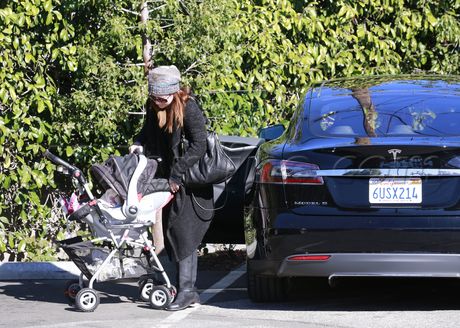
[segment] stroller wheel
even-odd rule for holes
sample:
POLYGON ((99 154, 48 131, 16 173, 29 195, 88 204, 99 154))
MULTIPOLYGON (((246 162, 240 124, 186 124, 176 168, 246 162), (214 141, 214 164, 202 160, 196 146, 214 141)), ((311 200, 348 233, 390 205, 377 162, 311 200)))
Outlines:
POLYGON ((96 291, 94 289, 90 288, 82 288, 77 294, 75 300, 75 304, 78 309, 84 312, 92 312, 96 309, 99 304, 100 300, 98 295, 96 291))
POLYGON ((70 302, 75 302, 75 300, 77 293, 83 288, 79 285, 79 281, 77 280, 71 280, 67 282, 66 285, 64 293, 70 302))
POLYGON ((147 279, 141 284, 139 289, 140 299, 145 302, 147 302, 149 301, 149 297, 152 289, 155 285, 152 279, 147 279))
POLYGON ((172 296, 170 291, 166 286, 160 285, 158 286, 153 286, 150 292, 149 299, 151 307, 155 309, 163 309, 168 306, 171 302, 172 300, 172 296))

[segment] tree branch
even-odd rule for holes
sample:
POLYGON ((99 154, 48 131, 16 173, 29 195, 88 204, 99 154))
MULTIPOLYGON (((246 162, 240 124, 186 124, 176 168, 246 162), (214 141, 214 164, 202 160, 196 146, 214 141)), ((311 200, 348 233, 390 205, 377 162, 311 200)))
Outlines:
POLYGON ((166 29, 167 28, 175 25, 176 24, 172 23, 167 25, 161 26, 162 29, 166 29))
POLYGON ((190 65, 184 72, 184 74, 195 68, 195 67, 199 65, 200 61, 196 61, 190 65))
POLYGON ((132 11, 124 8, 120 8, 121 11, 128 13, 133 14, 137 16, 141 15, 137 12, 132 11))
POLYGON ((121 63, 117 62, 118 65, 127 67, 138 66, 138 67, 143 66, 146 64, 144 63, 121 63))
MULTIPOLYGON (((152 46, 150 41, 145 31, 142 34, 143 50, 144 70, 144 74, 147 76, 149 70, 152 66, 151 57, 152 59, 152 46)), ((149 18, 149 14, 148 5, 146 1, 144 1, 141 5, 140 11, 141 10, 140 16, 141 22, 142 24, 146 25, 149 18)))

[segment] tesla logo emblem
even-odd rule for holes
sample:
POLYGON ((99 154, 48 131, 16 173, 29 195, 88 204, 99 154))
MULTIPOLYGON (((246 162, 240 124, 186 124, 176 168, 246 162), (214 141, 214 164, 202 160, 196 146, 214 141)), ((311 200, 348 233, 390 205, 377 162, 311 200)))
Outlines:
POLYGON ((399 154, 403 151, 399 149, 391 149, 387 151, 389 152, 388 153, 392 155, 393 157, 393 161, 394 159, 395 163, 398 155, 399 154))

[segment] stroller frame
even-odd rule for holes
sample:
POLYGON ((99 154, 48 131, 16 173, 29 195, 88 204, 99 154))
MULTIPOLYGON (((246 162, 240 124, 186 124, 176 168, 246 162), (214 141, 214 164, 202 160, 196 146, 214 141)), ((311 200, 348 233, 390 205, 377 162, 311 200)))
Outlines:
MULTIPOLYGON (((141 248, 149 253, 151 259, 148 259, 149 269, 146 274, 137 277, 139 280, 140 296, 143 301, 150 301, 150 307, 158 309, 162 309, 168 306, 174 299, 177 293, 176 288, 172 285, 168 276, 155 251, 155 247, 153 243, 148 237, 148 229, 153 226, 154 222, 131 222, 136 215, 127 216, 127 223, 115 224, 107 219, 104 214, 90 188, 88 183, 81 170, 65 161, 47 150, 44 154, 45 157, 58 166, 57 171, 61 172, 72 177, 73 184, 77 188, 80 195, 88 195, 88 200, 87 205, 91 211, 95 212, 94 224, 103 226, 109 235, 90 239, 89 243, 105 242, 110 244, 112 248, 110 252, 93 274, 89 278, 88 269, 85 273, 76 262, 81 272, 77 281, 69 281, 65 292, 70 301, 74 301, 77 308, 82 311, 87 312, 91 312, 95 310, 100 302, 98 294, 94 289, 94 284, 98 279, 103 271, 107 268, 114 258, 115 255, 124 251, 125 246, 130 246, 134 248, 141 248), (159 273, 164 281, 164 285, 155 285, 156 277, 155 273, 159 273), (135 230, 140 238, 133 239, 129 232, 135 230), (89 279, 87 285, 85 282, 85 277, 89 279), (114 231, 117 231, 119 238, 115 235, 114 231)), ((69 221, 75 220, 87 222, 84 218, 86 214, 82 216, 76 215, 69 215, 69 221)), ((122 278, 110 280, 121 280, 122 278)))

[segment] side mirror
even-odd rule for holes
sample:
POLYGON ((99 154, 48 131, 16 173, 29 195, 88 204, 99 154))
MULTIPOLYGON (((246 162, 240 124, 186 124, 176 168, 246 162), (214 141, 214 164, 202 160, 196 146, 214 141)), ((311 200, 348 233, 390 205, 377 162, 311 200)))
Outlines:
POLYGON ((281 136, 283 133, 285 129, 283 125, 281 124, 275 124, 277 125, 272 125, 267 127, 261 128, 258 133, 259 138, 265 139, 267 141, 275 139, 281 136))

